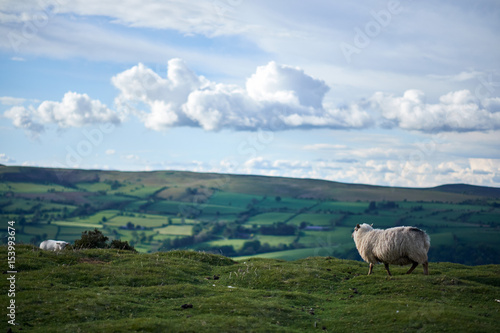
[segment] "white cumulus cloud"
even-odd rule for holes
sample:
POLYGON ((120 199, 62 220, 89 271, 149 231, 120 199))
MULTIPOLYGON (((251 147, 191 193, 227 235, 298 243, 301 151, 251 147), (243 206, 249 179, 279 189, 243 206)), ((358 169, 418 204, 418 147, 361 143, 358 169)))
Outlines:
POLYGON ((45 101, 36 107, 31 105, 27 107, 21 106, 15 106, 5 112, 4 116, 11 119, 14 125, 19 128, 23 128, 35 136, 45 130, 45 125, 52 124, 60 128, 77 127, 94 124, 109 123, 117 124, 121 122, 121 116, 110 109, 98 100, 93 100, 86 94, 81 94, 73 92, 67 92, 63 97, 62 101, 45 101))
POLYGON ((258 67, 255 74, 248 78, 245 87, 234 85, 212 82, 201 76, 196 75, 181 59, 171 59, 168 64, 167 78, 163 78, 142 63, 112 77, 112 83, 121 91, 115 102, 118 108, 134 112, 148 128, 159 131, 176 126, 191 126, 200 127, 208 131, 216 131, 225 128, 240 130, 256 130, 262 128, 277 130, 297 128, 361 128, 369 126, 372 121, 368 113, 355 105, 343 108, 331 108, 323 105, 323 98, 329 88, 324 82, 308 75, 300 69, 271 62, 264 66, 258 67))
POLYGON ((44 126, 35 120, 33 116, 36 111, 32 106, 28 108, 21 106, 15 106, 5 112, 4 116, 12 120, 14 126, 25 129, 27 132, 31 133, 32 136, 36 136, 40 133, 44 131, 44 126))
POLYGON ((256 71, 246 82, 246 89, 250 97, 257 101, 280 102, 286 104, 293 104, 315 108, 321 108, 325 93, 330 89, 323 81, 315 79, 307 75, 301 69, 288 66, 281 66, 271 61, 267 66, 259 66, 256 71))
POLYGON ((496 130, 500 129, 500 113, 498 110, 500 104, 498 98, 485 98, 480 101, 468 90, 454 91, 440 97, 438 103, 427 103, 424 92, 417 90, 407 90, 402 97, 398 97, 380 92, 375 93, 371 98, 371 104, 373 108, 379 110, 389 126, 398 126, 403 129, 427 132, 455 131, 460 132, 477 131, 496 130))

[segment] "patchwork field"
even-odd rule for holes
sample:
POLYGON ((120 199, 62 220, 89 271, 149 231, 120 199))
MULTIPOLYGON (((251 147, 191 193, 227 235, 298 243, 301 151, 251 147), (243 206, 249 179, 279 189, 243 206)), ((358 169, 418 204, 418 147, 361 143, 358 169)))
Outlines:
POLYGON ((450 261, 468 264, 500 263, 500 189, 463 185, 450 185, 429 189, 409 189, 347 184, 316 180, 161 171, 155 172, 130 172, 50 169, 17 167, 0 167, 0 215, 3 221, 16 221, 18 239, 26 243, 38 244, 45 239, 61 239, 72 242, 80 237, 83 231, 97 228, 111 239, 127 240, 141 252, 163 251, 173 249, 195 249, 237 257, 260 256, 284 259, 298 259, 313 255, 333 256, 360 260, 350 234, 357 223, 368 223, 380 228, 386 228, 403 225, 412 225, 426 230, 431 237, 430 261, 450 261))

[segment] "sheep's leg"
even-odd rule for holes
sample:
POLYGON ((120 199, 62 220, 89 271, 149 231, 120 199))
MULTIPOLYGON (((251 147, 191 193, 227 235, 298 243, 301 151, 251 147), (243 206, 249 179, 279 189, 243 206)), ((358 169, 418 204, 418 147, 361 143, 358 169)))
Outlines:
POLYGON ((374 265, 371 263, 370 262, 368 275, 370 275, 372 273, 373 267, 374 265))
POLYGON ((423 263, 423 265, 424 275, 428 275, 429 274, 428 271, 428 262, 427 262, 423 263))
MULTIPOLYGON (((408 270, 406 274, 411 274, 416 267, 418 266, 418 262, 413 262, 412 267, 408 270)), ((424 269, 425 271, 425 268, 424 269)))
POLYGON ((392 275, 389 269, 389 264, 388 263, 384 263, 385 268, 389 276, 393 276, 392 275))

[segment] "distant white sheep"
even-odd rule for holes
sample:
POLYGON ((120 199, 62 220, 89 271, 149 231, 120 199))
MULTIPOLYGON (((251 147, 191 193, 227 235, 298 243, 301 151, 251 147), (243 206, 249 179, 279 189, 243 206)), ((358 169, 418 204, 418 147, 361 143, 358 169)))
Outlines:
POLYGON ((413 264, 407 272, 409 275, 419 264, 423 265, 424 274, 428 276, 428 258, 427 254, 430 247, 430 237, 423 231, 414 227, 395 227, 384 230, 380 229, 375 229, 371 226, 367 224, 357 224, 352 235, 358 251, 363 260, 370 263, 368 275, 372 273, 373 266, 377 263, 383 263, 388 274, 391 275, 388 264, 403 265, 413 264))
POLYGON ((64 249, 69 243, 64 241, 50 240, 44 240, 40 245, 40 249, 44 250, 53 251, 60 251, 64 249))

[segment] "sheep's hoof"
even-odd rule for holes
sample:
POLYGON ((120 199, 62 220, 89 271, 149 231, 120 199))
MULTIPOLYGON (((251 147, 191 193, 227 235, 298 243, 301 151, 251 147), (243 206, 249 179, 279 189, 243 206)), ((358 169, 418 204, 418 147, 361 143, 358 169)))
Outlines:
POLYGON ((417 262, 413 262, 412 267, 408 270, 406 274, 411 274, 413 271, 418 265, 418 264, 417 262))
POLYGON ((384 263, 385 268, 389 276, 392 276, 389 269, 389 265, 386 263, 384 263))
POLYGON ((428 262, 427 262, 423 264, 424 271, 424 275, 429 275, 428 268, 428 262))

